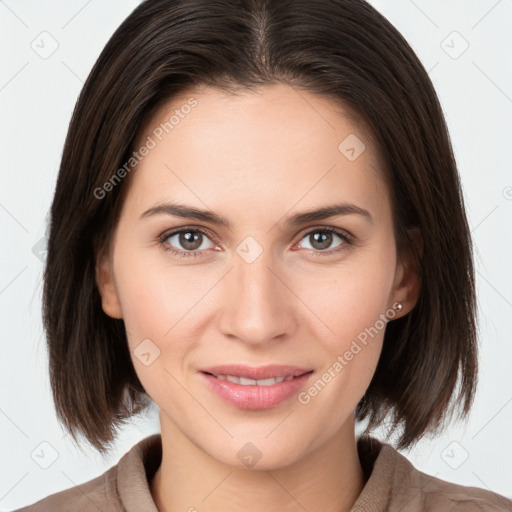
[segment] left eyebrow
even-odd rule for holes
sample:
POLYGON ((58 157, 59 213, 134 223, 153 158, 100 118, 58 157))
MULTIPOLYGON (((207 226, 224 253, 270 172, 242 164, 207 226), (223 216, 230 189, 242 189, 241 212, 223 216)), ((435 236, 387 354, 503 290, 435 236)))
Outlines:
POLYGON ((313 221, 321 220, 336 216, 347 215, 357 215, 361 216, 371 223, 373 223, 373 219, 369 211, 353 204, 344 203, 340 203, 308 211, 294 215, 287 219, 286 223, 294 226, 313 221))
MULTIPOLYGON (((231 230, 232 226, 228 219, 208 210, 203 210, 190 206, 171 203, 165 203, 150 208, 141 215, 140 219, 163 214, 182 218, 199 220, 213 224, 223 226, 231 230)), ((347 215, 358 215, 373 223, 373 219, 369 211, 353 204, 343 203, 339 203, 312 210, 299 213, 289 217, 285 221, 286 225, 297 226, 309 222, 321 220, 336 216, 347 215)))

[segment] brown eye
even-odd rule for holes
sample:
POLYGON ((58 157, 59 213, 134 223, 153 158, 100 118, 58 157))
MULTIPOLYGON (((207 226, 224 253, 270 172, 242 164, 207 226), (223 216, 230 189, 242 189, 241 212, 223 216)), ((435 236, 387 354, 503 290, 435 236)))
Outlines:
POLYGON ((210 242, 210 246, 204 245, 209 239, 206 233, 197 229, 182 229, 169 234, 167 234, 162 236, 161 241, 162 245, 165 242, 167 246, 166 250, 177 253, 182 253, 186 254, 188 252, 193 253, 202 251, 212 247, 214 244, 210 242))
POLYGON ((340 230, 332 228, 324 228, 318 229, 318 228, 305 234, 302 240, 306 240, 310 245, 310 247, 303 247, 318 252, 332 253, 343 249, 345 245, 350 245, 349 236, 340 230), (336 239, 341 240, 336 243, 336 239))
POLYGON ((332 242, 333 237, 332 233, 324 232, 316 232, 309 235, 309 239, 315 249, 321 250, 329 248, 332 242))
POLYGON ((187 250, 194 250, 199 248, 202 242, 203 235, 199 233, 188 231, 184 232, 178 233, 178 241, 181 246, 182 247, 187 250))

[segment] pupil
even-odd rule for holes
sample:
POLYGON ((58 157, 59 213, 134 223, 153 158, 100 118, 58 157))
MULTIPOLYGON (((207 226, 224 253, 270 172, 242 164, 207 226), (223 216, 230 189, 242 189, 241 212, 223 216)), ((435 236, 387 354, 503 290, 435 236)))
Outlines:
MULTIPOLYGON (((312 235, 314 239, 315 243, 321 242, 320 243, 320 247, 316 247, 319 249, 323 249, 328 248, 331 243, 332 237, 332 233, 324 232, 316 232, 316 233, 312 235)), ((311 244, 314 246, 315 248, 315 244, 311 244)))
POLYGON ((193 250, 198 248, 201 244, 202 243, 197 243, 201 235, 202 234, 195 234, 192 232, 185 232, 180 235, 180 244, 185 248, 189 250, 193 250))

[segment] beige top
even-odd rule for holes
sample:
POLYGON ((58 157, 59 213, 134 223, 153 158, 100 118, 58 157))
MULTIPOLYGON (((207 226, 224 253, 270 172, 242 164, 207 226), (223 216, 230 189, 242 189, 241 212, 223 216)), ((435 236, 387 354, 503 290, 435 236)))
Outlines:
MULTIPOLYGON (((512 501, 500 495, 484 489, 453 484, 428 475, 418 470, 400 453, 393 447, 370 436, 360 436, 357 442, 358 455, 367 481, 351 512, 498 512, 512 512, 512 501)), ((158 512, 150 492, 149 483, 160 464, 162 455, 161 434, 155 434, 142 440, 123 456, 117 464, 98 477, 78 486, 54 494, 16 512, 158 512)))

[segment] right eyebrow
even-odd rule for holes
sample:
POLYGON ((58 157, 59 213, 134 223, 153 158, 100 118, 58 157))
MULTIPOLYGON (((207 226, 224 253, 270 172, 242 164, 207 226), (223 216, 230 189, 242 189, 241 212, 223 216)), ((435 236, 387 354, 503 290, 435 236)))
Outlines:
POLYGON ((165 214, 182 218, 199 220, 222 226, 231 229, 231 224, 227 219, 213 212, 207 210, 203 210, 190 206, 180 205, 172 203, 166 203, 164 204, 158 205, 148 209, 141 215, 141 219, 157 215, 165 214))

